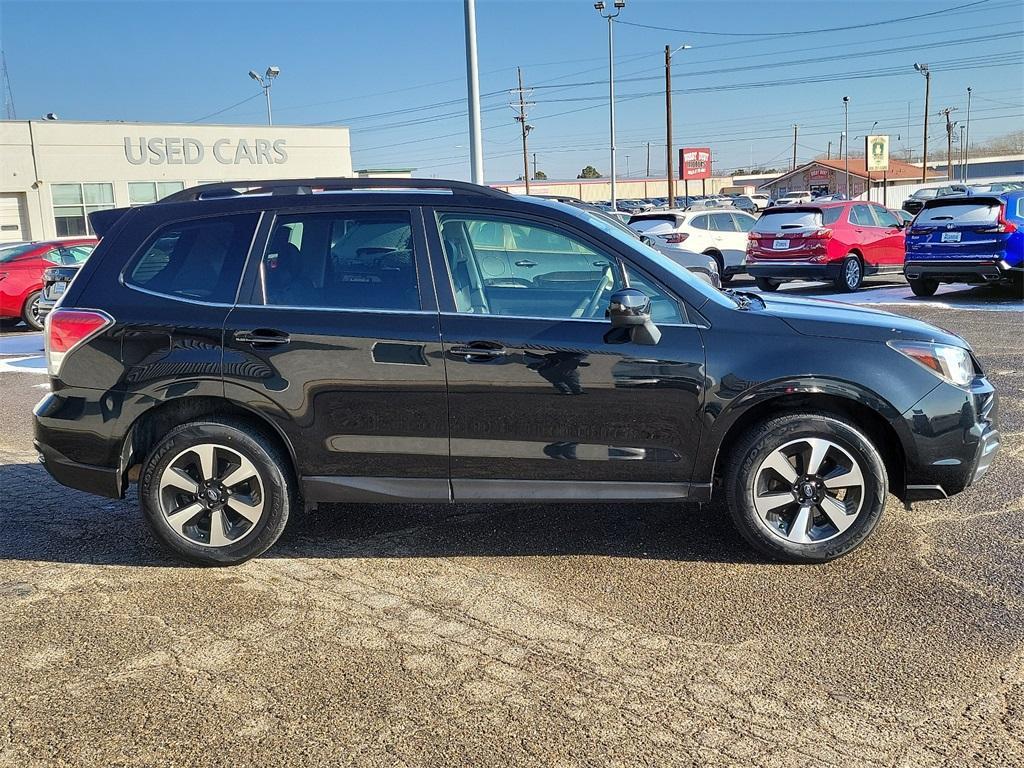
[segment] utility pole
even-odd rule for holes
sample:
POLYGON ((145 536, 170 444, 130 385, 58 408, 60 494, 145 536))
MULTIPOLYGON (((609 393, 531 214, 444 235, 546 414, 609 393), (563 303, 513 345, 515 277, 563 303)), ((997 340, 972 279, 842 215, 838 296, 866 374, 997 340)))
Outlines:
POLYGON ((646 173, 646 177, 650 179, 650 150, 651 144, 649 140, 647 143, 647 152, 646 173))
POLYGON ((533 176, 536 180, 537 174, 537 154, 535 151, 532 156, 533 158, 533 176))
POLYGON ((962 123, 960 126, 959 142, 960 146, 960 157, 959 162, 960 170, 959 175, 961 183, 966 183, 966 179, 965 150, 964 138, 965 134, 965 127, 962 123))
POLYGON ((827 152, 827 159, 831 159, 831 151, 832 141, 830 140, 828 141, 827 152))
POLYGON ((794 123, 793 128, 793 143, 792 162, 792 166, 791 170, 795 170, 797 166, 797 147, 798 125, 794 123))
MULTIPOLYGON (((845 145, 845 197, 850 200, 850 186, 849 163, 849 124, 848 120, 849 110, 849 96, 843 96, 845 119, 844 129, 845 145)), ((865 163, 868 161, 865 158, 865 163)))
POLYGON ((950 114, 957 108, 948 107, 939 112, 945 116, 946 123, 947 143, 947 180, 952 181, 954 177, 952 165, 952 144, 953 130, 956 123, 950 120, 950 114))
POLYGON ((479 82, 477 56, 475 6, 475 0, 464 0, 466 58, 467 68, 468 103, 471 156, 471 175, 473 183, 484 184, 484 175, 480 110, 479 82))
POLYGON ((665 84, 666 106, 666 148, 667 188, 667 204, 669 209, 674 208, 675 202, 675 192, 673 159, 672 118, 671 62, 671 46, 665 45, 665 84))
POLYGON ((4 52, 0 49, 0 75, 2 75, 2 83, 4 103, 4 118, 10 120, 16 119, 16 113, 12 88, 10 83, 10 79, 4 52))
POLYGON ((968 166, 969 160, 969 142, 970 120, 972 87, 967 87, 967 94, 968 98, 967 107, 966 128, 963 151, 964 157, 964 181, 966 184, 969 174, 969 170, 968 166))
POLYGON ((927 64, 914 63, 914 68, 925 77, 926 83, 924 113, 923 143, 922 162, 922 169, 921 182, 926 184, 927 178, 927 162, 928 126, 930 91, 930 70, 927 64))
POLYGON ((518 105, 514 104, 511 105, 514 109, 517 105, 519 113, 515 118, 521 125, 523 161, 523 176, 525 184, 525 194, 530 195, 530 182, 528 144, 527 136, 532 128, 526 121, 527 116, 526 109, 527 106, 532 106, 532 102, 525 102, 525 91, 523 87, 521 68, 517 66, 518 82, 518 105))

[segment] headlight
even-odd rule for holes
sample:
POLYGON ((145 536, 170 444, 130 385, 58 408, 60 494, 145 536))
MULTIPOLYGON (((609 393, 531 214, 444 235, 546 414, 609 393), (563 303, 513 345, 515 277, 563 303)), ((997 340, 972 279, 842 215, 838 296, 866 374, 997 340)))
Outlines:
POLYGON ((889 346, 927 369, 941 378, 958 386, 968 386, 975 376, 974 364, 970 354, 966 349, 960 347, 922 342, 889 341, 889 346))

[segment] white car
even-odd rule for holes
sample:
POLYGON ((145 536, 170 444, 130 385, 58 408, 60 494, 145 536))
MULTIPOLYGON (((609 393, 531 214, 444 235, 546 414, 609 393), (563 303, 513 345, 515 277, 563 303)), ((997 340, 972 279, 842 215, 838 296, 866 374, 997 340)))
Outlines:
POLYGON ((811 191, 801 190, 789 192, 776 200, 775 206, 796 205, 812 202, 814 198, 811 191))
POLYGON ((738 210, 721 208, 706 210, 671 210, 640 213, 631 217, 629 225, 658 250, 670 256, 674 250, 693 252, 709 256, 716 261, 722 282, 726 284, 735 274, 744 273, 748 235, 757 220, 754 216, 738 210))
POLYGON ((753 194, 747 195, 755 204, 758 211, 764 211, 769 205, 771 198, 767 193, 755 193, 753 194))

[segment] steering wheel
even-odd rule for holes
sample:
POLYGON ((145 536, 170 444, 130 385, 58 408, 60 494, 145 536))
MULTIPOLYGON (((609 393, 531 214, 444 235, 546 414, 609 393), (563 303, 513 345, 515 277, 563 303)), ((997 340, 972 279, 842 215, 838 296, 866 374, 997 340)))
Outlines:
POLYGON ((593 318, 598 316, 603 296, 606 290, 610 289, 614 283, 614 277, 611 265, 606 266, 596 289, 586 306, 583 313, 583 317, 589 318, 593 318))

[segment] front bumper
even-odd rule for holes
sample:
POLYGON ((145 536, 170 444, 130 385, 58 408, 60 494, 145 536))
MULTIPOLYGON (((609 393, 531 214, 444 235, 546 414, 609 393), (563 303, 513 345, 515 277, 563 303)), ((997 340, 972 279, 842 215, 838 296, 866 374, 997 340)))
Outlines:
POLYGON ((754 277, 790 280, 832 281, 839 278, 841 270, 841 263, 835 262, 818 263, 777 261, 751 261, 749 256, 745 267, 748 274, 754 277))
POLYGON ((907 279, 933 279, 942 282, 981 283, 994 283, 1008 280, 1012 275, 1024 273, 1024 268, 1010 266, 1006 261, 999 259, 941 259, 917 260, 907 259, 904 268, 904 274, 907 279))
POLYGON ((982 478, 989 469, 1000 445, 1000 435, 997 428, 998 400, 995 390, 984 376, 977 376, 968 391, 944 382, 902 415, 914 439, 913 449, 908 452, 904 501, 944 498, 959 493, 982 478))

